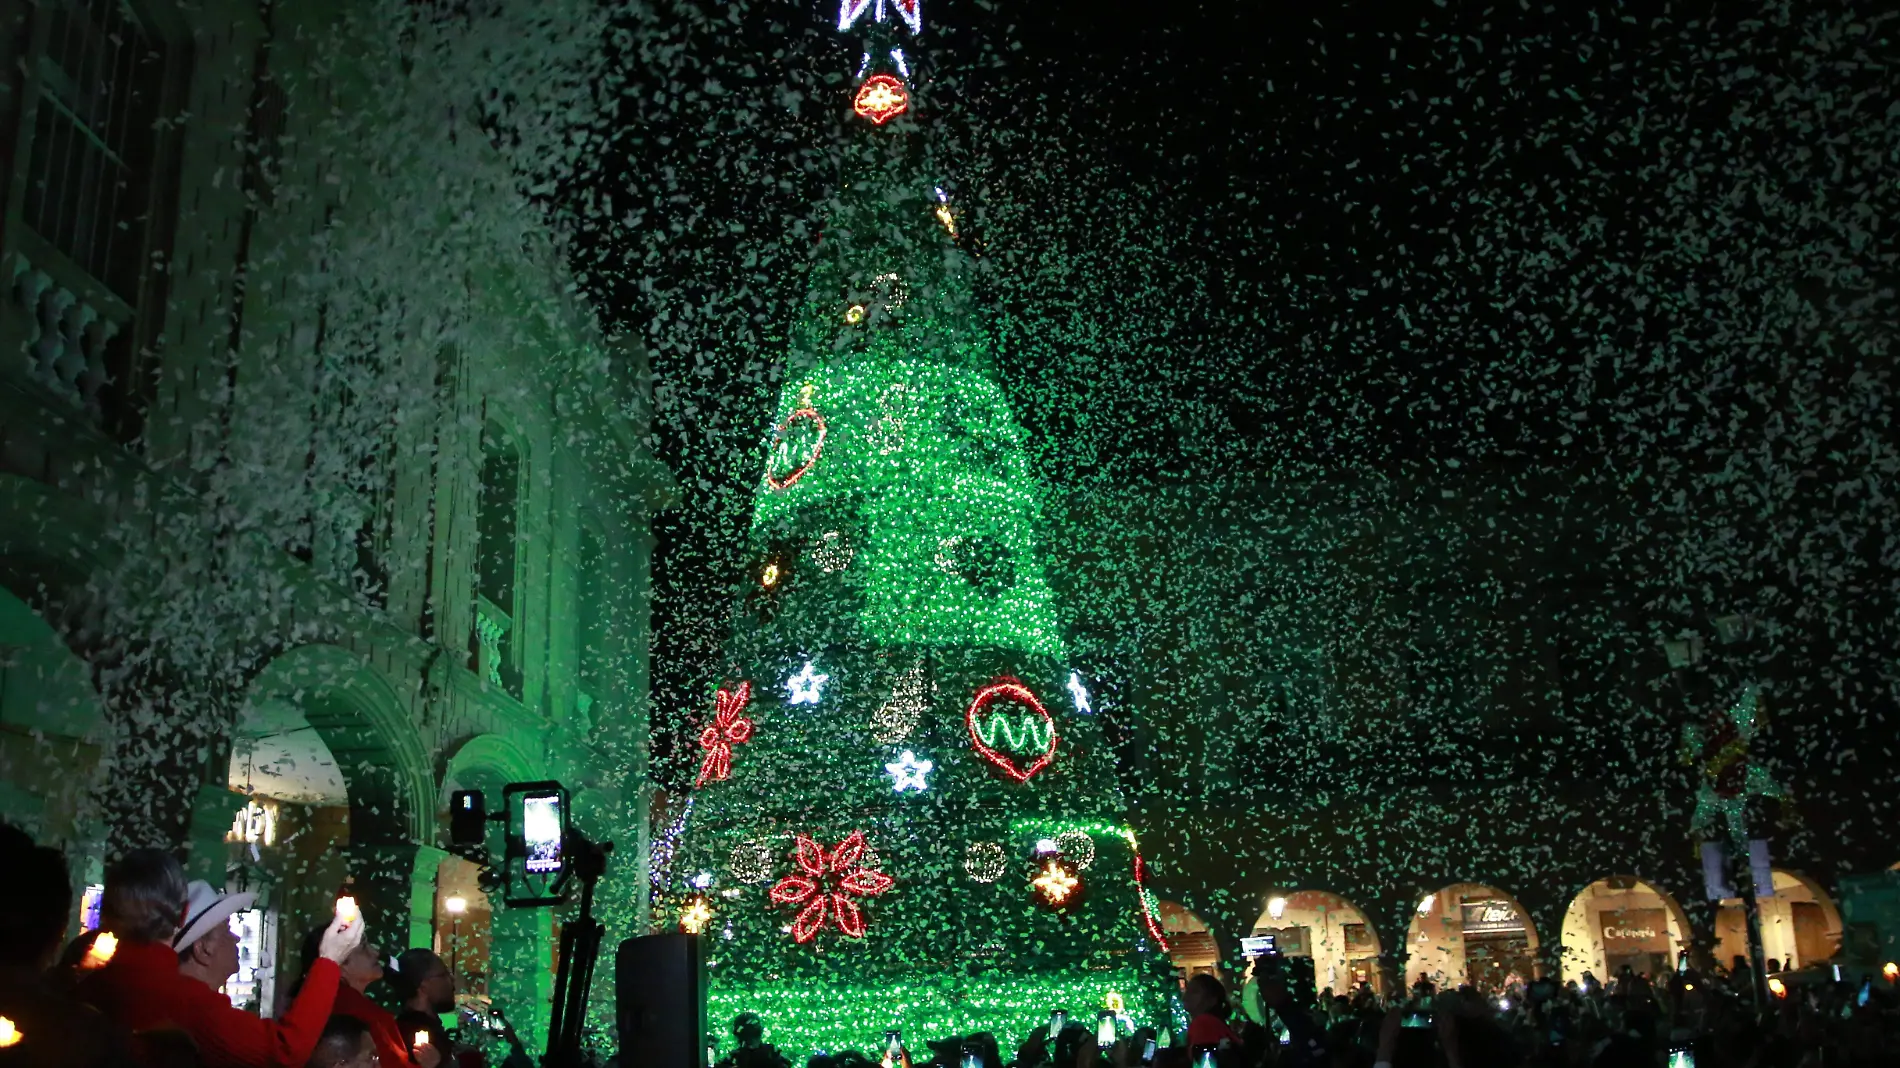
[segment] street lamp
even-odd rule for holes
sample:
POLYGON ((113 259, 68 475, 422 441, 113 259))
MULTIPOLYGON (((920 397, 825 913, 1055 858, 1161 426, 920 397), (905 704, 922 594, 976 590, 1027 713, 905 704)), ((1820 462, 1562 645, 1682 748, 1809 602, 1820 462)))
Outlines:
POLYGON ((456 895, 445 898, 444 907, 452 918, 451 962, 450 969, 459 986, 464 985, 465 978, 460 970, 459 951, 459 926, 460 918, 467 908, 467 901, 463 896, 456 895))

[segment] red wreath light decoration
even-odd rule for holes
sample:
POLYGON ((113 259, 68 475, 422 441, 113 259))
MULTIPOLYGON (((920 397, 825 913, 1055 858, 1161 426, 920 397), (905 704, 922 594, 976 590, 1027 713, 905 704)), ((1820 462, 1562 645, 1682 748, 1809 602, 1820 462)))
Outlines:
POLYGON ((904 83, 896 77, 888 74, 876 74, 867 79, 860 87, 855 96, 853 106, 855 113, 878 126, 908 111, 910 100, 908 90, 904 83))
POLYGON ((732 746, 747 742, 752 734, 753 722, 742 714, 750 699, 750 681, 743 681, 736 693, 722 687, 716 694, 716 710, 714 721, 701 731, 699 742, 706 751, 695 784, 696 789, 709 781, 726 780, 730 775, 732 746))
POLYGON ((1025 782, 1051 763, 1059 741, 1050 713, 1031 690, 1017 679, 1005 676, 997 679, 977 692, 966 712, 966 726, 976 752, 1018 783, 1025 782), (1026 705, 1049 724, 1049 743, 1045 751, 1025 768, 1019 768, 1009 756, 993 748, 985 742, 978 728, 978 717, 990 703, 999 698, 1005 698, 1026 705))
POLYGON ((839 930, 851 938, 862 938, 866 929, 865 917, 853 897, 880 894, 895 884, 893 878, 858 865, 866 846, 863 832, 857 830, 829 851, 808 836, 797 834, 794 858, 800 873, 785 877, 772 888, 768 896, 775 905, 805 904, 792 926, 795 942, 807 943, 833 918, 839 930))
POLYGON ((775 441, 783 441, 786 433, 795 423, 804 419, 815 421, 818 434, 817 440, 812 446, 810 456, 800 465, 781 477, 775 477, 768 465, 764 480, 773 491, 781 491, 795 484, 818 460, 826 435, 826 422, 816 408, 802 407, 793 412, 775 430, 775 441))

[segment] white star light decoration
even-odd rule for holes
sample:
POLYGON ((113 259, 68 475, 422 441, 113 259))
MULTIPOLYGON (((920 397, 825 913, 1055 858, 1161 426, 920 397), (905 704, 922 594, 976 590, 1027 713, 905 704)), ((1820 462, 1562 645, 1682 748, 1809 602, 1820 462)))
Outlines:
POLYGON ((786 681, 789 704, 818 706, 822 697, 822 686, 828 679, 828 675, 816 673, 814 663, 808 660, 803 666, 800 672, 786 681))
POLYGON ((1093 714, 1087 690, 1078 671, 1072 671, 1067 686, 1072 694, 1077 712, 1084 715, 1093 714))
POLYGON ((892 776, 894 792, 901 793, 908 789, 923 793, 927 788, 926 776, 934 767, 934 762, 927 760, 918 760, 912 751, 906 750, 899 755, 898 760, 885 765, 887 772, 892 776))

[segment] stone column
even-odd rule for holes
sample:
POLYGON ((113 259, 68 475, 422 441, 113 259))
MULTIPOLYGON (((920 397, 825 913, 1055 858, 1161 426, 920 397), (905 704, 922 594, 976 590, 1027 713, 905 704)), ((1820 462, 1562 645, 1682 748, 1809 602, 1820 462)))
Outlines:
POLYGON ((184 856, 193 844, 193 820, 203 788, 222 783, 226 772, 233 715, 230 701, 218 693, 188 690, 163 662, 138 658, 153 655, 151 649, 132 651, 101 670, 110 736, 98 789, 107 827, 107 859, 135 848, 158 846, 184 856))
POLYGON ((226 836, 231 830, 235 817, 244 804, 244 797, 230 790, 224 781, 202 783, 197 789, 191 809, 187 832, 185 866, 188 879, 202 879, 217 889, 224 886, 227 857, 226 836))
POLYGON ((1719 962, 1716 958, 1716 948, 1718 940, 1716 928, 1717 904, 1698 895, 1687 900, 1680 900, 1690 929, 1686 932, 1689 942, 1688 950, 1692 966, 1707 973, 1719 962))
POLYGON ((1405 977, 1408 957, 1403 949, 1402 933, 1401 940, 1395 949, 1382 949, 1377 960, 1376 992, 1383 998, 1401 997, 1407 988, 1405 977))
POLYGON ((1537 936, 1537 946, 1532 955, 1533 975, 1525 978, 1562 978, 1563 921, 1570 902, 1562 885, 1553 878, 1543 878, 1530 886, 1517 898, 1537 936))
POLYGON ((384 958, 410 946, 429 946, 432 932, 435 872, 444 852, 433 847, 405 841, 359 842, 353 840, 348 848, 350 886, 368 925, 368 938, 376 943, 384 958))

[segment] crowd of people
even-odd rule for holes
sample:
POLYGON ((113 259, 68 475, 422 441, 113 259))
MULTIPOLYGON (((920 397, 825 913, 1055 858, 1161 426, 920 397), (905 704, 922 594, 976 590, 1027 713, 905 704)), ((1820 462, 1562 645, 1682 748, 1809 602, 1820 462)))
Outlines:
MULTIPOLYGON (((1608 982, 1517 981, 1502 991, 1440 990, 1422 979, 1400 998, 1382 1000, 1366 985, 1347 993, 1301 991, 1271 971, 1236 997, 1212 974, 1195 975, 1183 985, 1184 1034, 1135 1029, 1104 1046, 1091 1026, 1033 1024, 1010 1057, 990 1032, 930 1040, 915 1053, 887 1047, 813 1055, 805 1068, 1138 1068, 1707 1068, 1868 1068, 1900 1064, 1900 1009, 1889 979, 1818 969, 1775 977, 1764 995, 1744 960, 1731 968, 1647 976, 1626 969, 1608 982)), ((255 898, 188 881, 177 859, 159 850, 130 851, 107 870, 97 929, 66 942, 73 902, 66 857, 9 826, 0 827, 0 1065, 101 1068, 473 1068, 484 1061, 442 1024, 457 1002, 454 975, 434 952, 414 947, 384 961, 348 897, 304 942, 301 976, 288 1003, 271 1019, 237 1008, 220 988, 238 971, 238 946, 229 921, 255 898)), ((766 1041, 766 1023, 748 1012, 732 1023, 732 1050, 718 1068, 793 1068, 793 1062, 766 1041)), ((516 1040, 501 1068, 526 1068, 531 1063, 516 1040)), ((640 1057, 623 1051, 618 1063, 637 1066, 640 1057)))
POLYGON ((460 1068, 465 1062, 441 1018, 455 1008, 455 978, 429 949, 411 948, 386 961, 365 937, 365 923, 349 898, 339 898, 335 913, 305 940, 301 976, 284 1010, 268 1019, 235 1007, 222 990, 240 966, 231 918, 254 904, 255 894, 220 892, 201 880, 188 882, 178 859, 161 850, 132 850, 107 869, 98 928, 67 944, 65 936, 73 904, 66 858, 15 828, 0 824, 0 1068, 13 1064, 93 1068, 460 1068), (367 992, 380 983, 389 1009, 367 992))
MULTIPOLYGON (((1549 980, 1514 983, 1498 997, 1468 986, 1442 991, 1422 979, 1401 998, 1381 999, 1366 985, 1344 995, 1328 990, 1304 999, 1279 979, 1256 984, 1253 998, 1234 997, 1214 975, 1200 974, 1188 979, 1181 998, 1189 1019, 1185 1035, 1173 1036, 1140 1027, 1103 1048, 1092 1028, 1070 1025, 1054 1032, 1035 1024, 1009 1059, 988 1032, 930 1041, 914 1055, 882 1049, 817 1054, 804 1068, 888 1068, 906 1061, 919 1068, 1215 1068, 1879 1068, 1900 1065, 1900 1006, 1884 980, 1841 981, 1829 969, 1785 978, 1765 997, 1766 1008, 1757 1010, 1752 971, 1740 960, 1733 968, 1702 973, 1688 968, 1661 979, 1626 971, 1606 983, 1589 976, 1568 985, 1549 980)), ((792 1061, 764 1040, 764 1022, 748 1013, 733 1024, 735 1047, 718 1068, 796 1068, 792 1061)))

